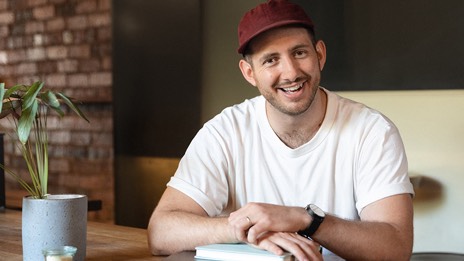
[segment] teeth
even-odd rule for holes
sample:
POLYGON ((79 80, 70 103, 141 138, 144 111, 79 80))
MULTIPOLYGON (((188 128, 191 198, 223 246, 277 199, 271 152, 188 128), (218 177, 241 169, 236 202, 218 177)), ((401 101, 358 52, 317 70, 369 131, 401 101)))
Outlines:
POLYGON ((292 92, 297 90, 301 88, 303 84, 302 83, 298 85, 293 87, 285 88, 281 88, 285 91, 288 92, 292 92))

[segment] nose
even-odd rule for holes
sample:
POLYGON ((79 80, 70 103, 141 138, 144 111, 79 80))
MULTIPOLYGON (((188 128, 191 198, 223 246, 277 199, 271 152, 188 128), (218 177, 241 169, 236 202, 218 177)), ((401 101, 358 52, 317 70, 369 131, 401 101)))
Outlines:
POLYGON ((300 72, 300 68, 299 64, 297 60, 293 59, 293 57, 287 57, 284 59, 282 59, 281 66, 282 66, 281 70, 282 70, 281 76, 282 80, 295 81, 299 76, 300 72))

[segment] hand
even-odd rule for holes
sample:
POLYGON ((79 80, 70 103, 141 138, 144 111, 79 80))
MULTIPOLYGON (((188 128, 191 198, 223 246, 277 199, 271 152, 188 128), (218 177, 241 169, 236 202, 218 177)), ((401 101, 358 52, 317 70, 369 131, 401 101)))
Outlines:
POLYGON ((263 234, 258 240, 258 243, 256 244, 259 248, 264 249, 278 255, 282 255, 285 250, 291 253, 295 256, 297 260, 301 261, 310 260, 323 260, 322 254, 320 252, 320 245, 316 242, 298 235, 299 234, 294 233, 280 232, 271 232, 263 234))
POLYGON ((254 244, 256 244, 257 239, 262 233, 271 232, 296 232, 306 227, 310 221, 310 217, 303 208, 297 207, 288 207, 262 203, 249 203, 235 212, 231 213, 228 220, 230 225, 234 231, 237 240, 254 244))

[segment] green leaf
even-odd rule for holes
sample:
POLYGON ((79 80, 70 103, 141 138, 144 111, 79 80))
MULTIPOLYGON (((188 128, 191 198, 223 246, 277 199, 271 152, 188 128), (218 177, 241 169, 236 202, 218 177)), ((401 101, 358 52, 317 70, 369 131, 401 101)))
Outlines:
POLYGON ((23 111, 27 109, 31 106, 33 105, 34 101, 36 101, 36 98, 40 91, 44 85, 44 83, 42 82, 36 82, 30 86, 29 87, 26 93, 23 98, 24 99, 23 110, 23 111))
POLYGON ((0 103, 0 112, 2 112, 3 100, 3 99, 5 92, 4 83, 0 83, 0 101, 1 99, 2 103, 0 103))
POLYGON ((35 98, 32 102, 31 106, 25 109, 23 107, 23 110, 20 118, 18 122, 17 132, 19 140, 23 145, 27 142, 33 123, 37 115, 39 105, 37 100, 35 98))
POLYGON ((7 89, 5 94, 4 99, 9 99, 12 95, 12 94, 17 92, 20 91, 26 91, 27 89, 28 88, 24 85, 16 85, 7 89))
POLYGON ((40 96, 40 97, 44 103, 54 110, 61 116, 65 115, 64 114, 64 113, 61 109, 59 100, 58 99, 55 94, 51 91, 46 91, 45 93, 41 93, 40 96))
POLYGON ((59 107, 60 105, 60 103, 56 96, 52 91, 48 90, 46 92, 42 93, 41 92, 40 98, 47 104, 52 107, 59 107))
POLYGON ((33 197, 37 197, 33 190, 28 183, 21 178, 21 177, 11 170, 7 168, 2 164, 0 164, 0 168, 2 169, 14 178, 29 194, 35 196, 33 197))
POLYGON ((20 108, 21 104, 19 101, 15 100, 7 100, 2 103, 3 106, 0 115, 0 119, 5 117, 9 115, 13 112, 14 109, 20 108))
POLYGON ((86 118, 86 117, 80 110, 71 100, 70 98, 65 95, 61 93, 56 93, 71 109, 82 118, 88 122, 90 121, 86 118))

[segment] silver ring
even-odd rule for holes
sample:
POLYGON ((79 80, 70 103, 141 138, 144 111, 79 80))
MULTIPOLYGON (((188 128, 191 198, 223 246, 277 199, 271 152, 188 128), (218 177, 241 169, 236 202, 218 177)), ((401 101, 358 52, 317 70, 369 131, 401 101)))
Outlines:
POLYGON ((253 225, 252 221, 251 220, 247 215, 246 218, 248 222, 250 225, 250 226, 253 225))

